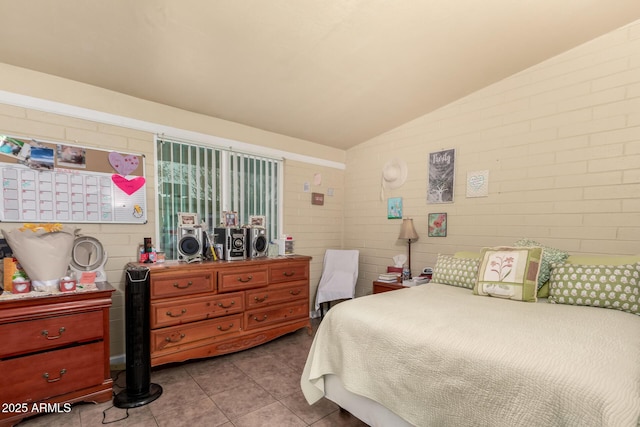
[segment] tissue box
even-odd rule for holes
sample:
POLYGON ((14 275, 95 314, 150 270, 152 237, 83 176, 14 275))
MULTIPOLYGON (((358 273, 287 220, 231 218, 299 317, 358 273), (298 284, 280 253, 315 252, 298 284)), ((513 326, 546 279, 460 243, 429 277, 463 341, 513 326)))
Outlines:
POLYGON ((387 273, 398 273, 402 274, 403 270, 403 268, 402 267, 388 266, 387 269, 387 273))

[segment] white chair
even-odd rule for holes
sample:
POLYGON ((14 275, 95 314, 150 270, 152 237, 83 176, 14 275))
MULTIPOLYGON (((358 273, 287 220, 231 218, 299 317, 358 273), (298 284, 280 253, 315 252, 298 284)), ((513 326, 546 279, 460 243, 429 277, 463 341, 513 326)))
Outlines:
MULTIPOLYGON (((315 305, 316 312, 324 302, 328 303, 329 308, 332 301, 344 299, 353 299, 355 296, 355 288, 358 276, 359 250, 342 250, 328 249, 325 253, 321 278, 318 286, 315 305)), ((324 316, 323 311, 320 315, 324 316)))

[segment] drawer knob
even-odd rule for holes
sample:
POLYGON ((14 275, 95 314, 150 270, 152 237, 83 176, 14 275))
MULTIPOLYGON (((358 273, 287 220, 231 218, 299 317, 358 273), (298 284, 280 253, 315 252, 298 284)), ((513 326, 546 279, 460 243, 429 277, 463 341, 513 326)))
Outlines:
POLYGON ((283 275, 287 277, 290 277, 294 275, 295 273, 294 271, 288 272, 284 271, 286 272, 283 272, 283 275))
POLYGON ((252 275, 248 275, 246 279, 241 278, 243 277, 238 277, 237 279, 239 282, 246 283, 252 280, 253 278, 253 276, 252 275))
POLYGON ((218 306, 225 309, 230 308, 235 304, 235 300, 232 300, 230 304, 229 305, 225 305, 221 302, 218 302, 218 306))
POLYGON ((300 294, 301 292, 300 288, 295 290, 291 290, 288 292, 292 295, 296 296, 300 294))
POLYGON ((49 373, 44 373, 43 376, 48 383, 51 383, 56 382, 61 380, 63 375, 66 373, 66 369, 61 369, 59 372, 59 377, 57 378, 50 379, 49 377, 49 373))
POLYGON ((180 286, 180 284, 178 283, 174 283, 173 286, 178 289, 186 289, 190 287, 193 283, 194 282, 190 281, 184 286, 180 286))
POLYGON ((259 296, 254 297, 254 300, 257 302, 264 302, 268 297, 268 295, 266 295, 262 298, 257 297, 259 296))
POLYGON ((260 319, 256 316, 253 317, 253 320, 258 322, 262 322, 266 320, 268 316, 266 314, 260 319))
POLYGON ((174 318, 179 317, 185 314, 187 310, 184 307, 179 314, 174 314, 170 311, 167 311, 166 314, 167 316, 172 317, 174 318))
POLYGON ((49 334, 48 330, 43 330, 41 333, 42 336, 46 337, 46 339, 50 340, 59 339, 62 335, 63 332, 65 332, 65 327, 60 327, 58 331, 58 335, 54 336, 49 336, 49 334))
POLYGON ((222 326, 217 326, 217 329, 220 331, 228 331, 233 328, 234 324, 232 323, 226 328, 222 328, 222 326))
POLYGON ((176 343, 182 340, 185 336, 185 334, 183 333, 179 333, 181 334, 177 337, 167 336, 164 340, 170 343, 176 343))

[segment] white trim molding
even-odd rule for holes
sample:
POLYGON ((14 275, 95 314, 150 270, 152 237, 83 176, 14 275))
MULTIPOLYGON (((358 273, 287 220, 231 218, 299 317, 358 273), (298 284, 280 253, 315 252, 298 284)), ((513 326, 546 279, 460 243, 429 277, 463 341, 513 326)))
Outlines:
POLYGON ((220 147, 227 147, 248 153, 286 159, 343 170, 347 168, 344 163, 332 161, 243 142, 159 124, 98 111, 62 103, 0 90, 0 103, 86 120, 157 134, 163 134, 168 138, 175 138, 220 147))

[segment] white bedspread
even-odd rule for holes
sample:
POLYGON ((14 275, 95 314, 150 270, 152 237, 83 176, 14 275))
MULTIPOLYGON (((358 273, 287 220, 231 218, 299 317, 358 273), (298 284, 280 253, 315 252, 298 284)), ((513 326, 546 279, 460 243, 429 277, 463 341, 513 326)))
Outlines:
POLYGON ((347 390, 379 402, 412 424, 419 426, 637 426, 640 418, 640 316, 609 309, 551 304, 544 302, 528 303, 477 296, 467 289, 431 283, 411 288, 363 297, 341 303, 330 309, 317 331, 301 380, 302 389, 309 404, 316 401, 324 395, 323 375, 331 373, 338 375, 347 390))

